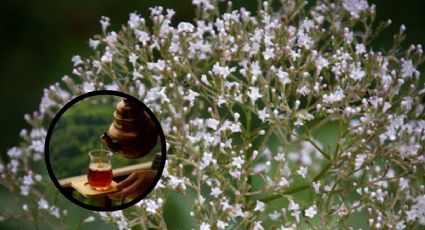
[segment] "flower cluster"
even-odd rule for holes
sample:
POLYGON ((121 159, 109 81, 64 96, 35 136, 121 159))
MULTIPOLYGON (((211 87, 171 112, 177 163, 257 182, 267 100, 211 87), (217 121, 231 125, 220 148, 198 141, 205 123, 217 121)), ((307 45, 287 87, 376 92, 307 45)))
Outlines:
POLYGON ((425 60, 421 45, 411 45, 407 50, 400 47, 405 35, 404 25, 395 36, 393 47, 387 51, 379 51, 371 45, 381 30, 390 25, 391 21, 375 23, 375 7, 364 0, 318 1, 308 8, 303 1, 282 0, 282 9, 273 9, 268 1, 261 3, 255 15, 245 9, 234 10, 229 2, 225 13, 220 12, 219 0, 194 0, 197 16, 193 23, 181 22, 175 27, 171 21, 175 11, 158 7, 151 8, 151 26, 137 13, 130 14, 129 24, 119 31, 108 31, 110 20, 104 16, 101 20, 102 33, 89 40, 95 54, 91 58, 73 57, 73 77, 64 76, 61 82, 46 89, 39 110, 25 117, 34 129, 21 132, 24 145, 9 150, 10 161, 4 167, 0 163, 1 181, 12 191, 18 186, 22 195, 34 194, 40 198, 37 208, 61 216, 58 208, 52 208, 33 185, 46 179, 29 170, 28 160, 40 160, 45 127, 58 108, 74 96, 97 89, 110 89, 123 91, 140 98, 158 117, 166 134, 168 155, 166 168, 160 182, 152 194, 133 208, 134 212, 101 213, 100 218, 124 229, 139 225, 145 228, 167 228, 162 211, 171 193, 179 193, 192 200, 190 215, 198 229, 291 229, 326 226, 332 229, 347 228, 357 221, 374 229, 404 229, 425 224, 425 188, 424 183, 425 147, 425 87, 418 68, 425 60))

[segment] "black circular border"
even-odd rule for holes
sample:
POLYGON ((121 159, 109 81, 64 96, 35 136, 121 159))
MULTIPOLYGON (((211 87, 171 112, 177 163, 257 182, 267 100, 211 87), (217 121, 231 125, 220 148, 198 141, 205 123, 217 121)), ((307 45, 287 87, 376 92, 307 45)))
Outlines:
POLYGON ((87 209, 94 211, 115 211, 124 209, 129 207, 137 203, 148 195, 154 188, 160 179, 165 165, 166 157, 166 143, 165 136, 160 123, 157 119, 154 113, 142 102, 136 98, 123 92, 110 90, 97 90, 80 95, 70 101, 63 106, 55 116, 50 125, 46 136, 44 149, 45 161, 49 175, 51 179, 60 192, 67 198, 75 204, 87 209), (127 203, 120 205, 112 207, 107 208, 103 208, 86 204, 76 199, 71 195, 67 194, 59 183, 55 176, 50 163, 50 154, 49 149, 50 145, 50 141, 52 133, 56 124, 65 111, 78 102, 89 97, 96 96, 99 95, 112 95, 122 97, 130 100, 135 102, 144 108, 145 111, 149 114, 156 126, 160 137, 161 143, 162 154, 161 155, 161 161, 158 170, 158 172, 153 182, 145 192, 138 197, 127 203))

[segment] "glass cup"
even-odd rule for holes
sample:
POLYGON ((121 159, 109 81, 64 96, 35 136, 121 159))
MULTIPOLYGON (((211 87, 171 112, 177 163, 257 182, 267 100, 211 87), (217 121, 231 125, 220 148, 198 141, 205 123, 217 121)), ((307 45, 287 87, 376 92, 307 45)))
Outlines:
POLYGON ((93 150, 88 153, 90 157, 90 161, 89 168, 87 176, 88 182, 91 187, 96 190, 106 190, 111 185, 113 177, 112 172, 111 158, 113 154, 109 151, 103 150, 93 150))

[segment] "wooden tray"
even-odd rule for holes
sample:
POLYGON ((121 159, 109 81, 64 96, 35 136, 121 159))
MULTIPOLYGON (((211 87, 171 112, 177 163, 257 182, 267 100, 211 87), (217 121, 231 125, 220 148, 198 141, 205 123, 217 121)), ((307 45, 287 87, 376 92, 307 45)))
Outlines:
POLYGON ((114 192, 118 190, 116 187, 117 183, 114 181, 112 181, 112 183, 107 190, 95 190, 90 187, 87 180, 76 180, 78 181, 73 181, 71 182, 71 186, 77 191, 86 197, 96 197, 105 196, 106 194, 114 192))

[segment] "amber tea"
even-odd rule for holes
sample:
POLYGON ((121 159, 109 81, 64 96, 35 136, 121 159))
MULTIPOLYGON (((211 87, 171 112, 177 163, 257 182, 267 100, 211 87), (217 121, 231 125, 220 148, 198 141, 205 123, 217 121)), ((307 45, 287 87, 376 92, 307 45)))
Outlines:
POLYGON ((89 152, 90 159, 90 163, 88 172, 87 177, 89 185, 94 189, 99 190, 105 190, 111 185, 113 176, 111 162, 110 158, 113 154, 111 152, 103 150, 97 150, 89 152))

